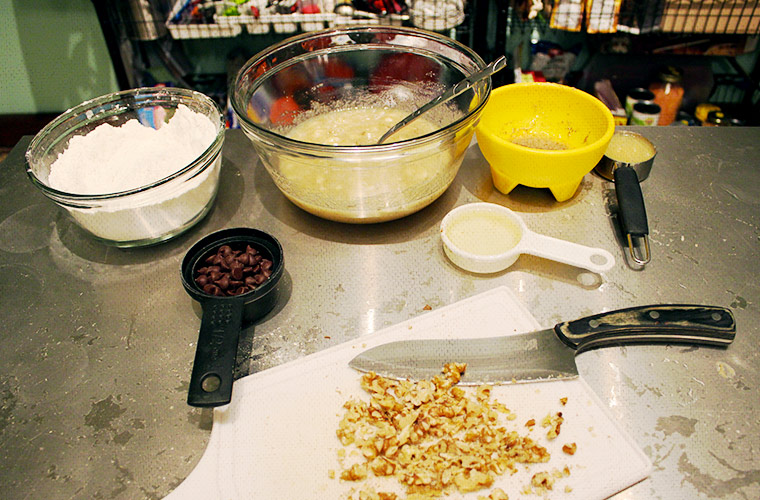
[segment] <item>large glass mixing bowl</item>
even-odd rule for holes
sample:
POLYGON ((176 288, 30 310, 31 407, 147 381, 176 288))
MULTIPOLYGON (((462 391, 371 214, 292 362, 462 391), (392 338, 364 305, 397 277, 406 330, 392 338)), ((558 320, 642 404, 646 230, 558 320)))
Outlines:
POLYGON ((399 119, 463 78, 485 67, 484 61, 472 50, 450 38, 418 29, 386 26, 331 28, 292 37, 254 56, 238 73, 231 95, 232 106, 244 130, 278 188, 296 205, 317 216, 341 222, 370 223, 396 219, 417 211, 433 202, 448 188, 457 173, 481 112, 491 91, 491 81, 487 79, 444 106, 417 120, 381 145, 375 145, 376 140, 399 119))

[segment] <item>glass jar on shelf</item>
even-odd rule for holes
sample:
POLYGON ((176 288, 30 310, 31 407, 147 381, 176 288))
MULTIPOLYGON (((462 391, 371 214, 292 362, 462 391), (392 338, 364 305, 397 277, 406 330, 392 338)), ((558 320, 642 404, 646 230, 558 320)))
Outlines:
POLYGON ((667 66, 659 71, 657 81, 650 84, 649 89, 654 95, 654 102, 660 106, 661 110, 659 121, 659 125, 668 125, 673 122, 681 106, 684 93, 684 89, 681 83, 683 75, 683 71, 679 68, 672 66, 667 66))

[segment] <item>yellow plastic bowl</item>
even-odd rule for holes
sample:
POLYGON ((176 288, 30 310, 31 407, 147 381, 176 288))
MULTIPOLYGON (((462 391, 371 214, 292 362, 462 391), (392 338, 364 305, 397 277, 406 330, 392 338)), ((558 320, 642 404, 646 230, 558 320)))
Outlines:
POLYGON ((535 188, 549 188, 557 201, 566 201, 575 194, 584 176, 592 170, 602 157, 614 132, 613 115, 600 100, 585 92, 572 87, 551 83, 515 83, 493 90, 476 129, 479 146, 490 167, 494 185, 501 193, 509 194, 518 184, 535 188))

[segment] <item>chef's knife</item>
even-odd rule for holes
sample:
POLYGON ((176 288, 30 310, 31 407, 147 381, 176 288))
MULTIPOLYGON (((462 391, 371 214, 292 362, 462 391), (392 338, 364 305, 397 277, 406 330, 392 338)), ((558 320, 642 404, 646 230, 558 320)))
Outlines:
POLYGON ((468 363, 460 384, 532 382, 578 377, 578 371, 574 359, 577 352, 615 345, 645 343, 675 343, 726 347, 734 340, 736 329, 734 317, 729 309, 713 306, 676 304, 640 306, 602 313, 572 321, 560 323, 550 329, 515 335, 470 339, 407 340, 382 344, 363 352, 350 361, 349 366, 360 371, 373 372, 381 376, 401 380, 414 380, 429 379, 440 374, 444 364, 449 362, 468 363))

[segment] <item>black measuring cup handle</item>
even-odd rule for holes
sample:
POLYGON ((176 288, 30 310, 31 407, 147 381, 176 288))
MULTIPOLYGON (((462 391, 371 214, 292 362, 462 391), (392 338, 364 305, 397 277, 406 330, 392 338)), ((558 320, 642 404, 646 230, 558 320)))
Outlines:
POLYGON ((632 166, 619 166, 613 172, 615 189, 618 202, 620 222, 623 234, 627 239, 628 247, 632 258, 639 264, 646 264, 650 259, 648 240, 649 229, 645 205, 637 173, 632 166), (644 239, 645 249, 645 254, 643 258, 638 256, 634 248, 634 239, 644 239))
POLYGON ((232 298, 208 299, 202 302, 203 312, 193 368, 191 376, 187 402, 190 406, 210 407, 228 404, 231 400, 234 370, 237 354, 239 338, 242 324, 244 304, 242 300, 232 298))
POLYGON ((253 228, 230 228, 218 231, 202 238, 189 249, 182 262, 180 276, 183 286, 190 296, 200 303, 203 312, 187 399, 189 405, 199 407, 213 407, 230 404, 241 327, 247 327, 270 312, 274 307, 278 298, 278 283, 284 272, 284 257, 282 247, 274 236, 253 228), (206 265, 207 259, 224 245, 245 248, 250 244, 272 262, 271 273, 265 281, 253 290, 238 295, 219 296, 206 293, 195 280, 195 270, 206 265))

